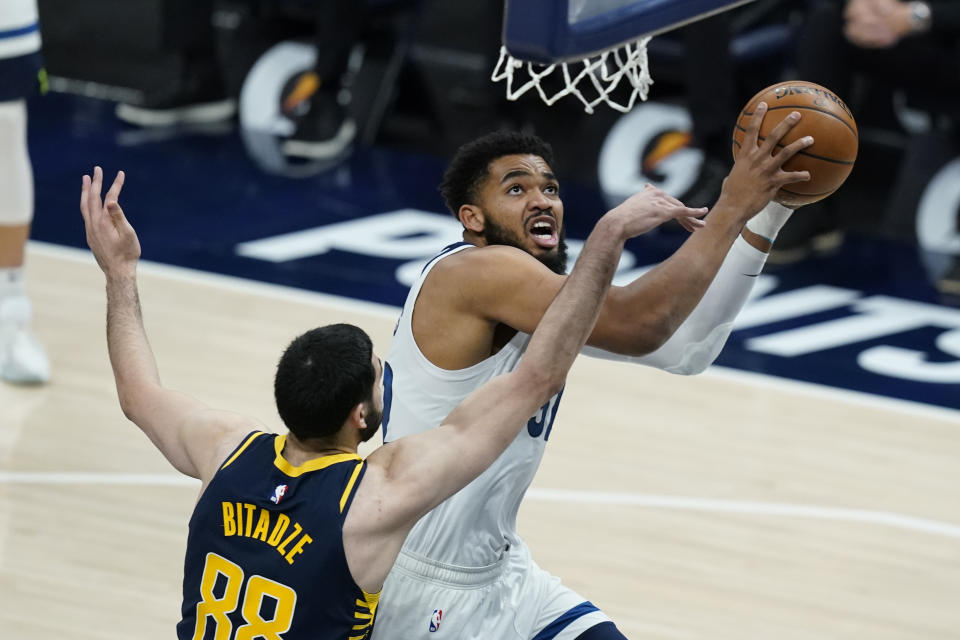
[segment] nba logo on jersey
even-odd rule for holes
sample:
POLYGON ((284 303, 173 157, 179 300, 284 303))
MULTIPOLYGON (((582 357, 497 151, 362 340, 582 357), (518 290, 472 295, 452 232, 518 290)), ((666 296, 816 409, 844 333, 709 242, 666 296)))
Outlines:
POLYGON ((283 497, 287 491, 289 485, 283 484, 277 486, 274 491, 273 495, 270 499, 274 504, 278 504, 283 497))
POLYGON ((442 616, 442 610, 436 609, 432 614, 429 626, 429 631, 434 632, 438 631, 440 623, 442 616))

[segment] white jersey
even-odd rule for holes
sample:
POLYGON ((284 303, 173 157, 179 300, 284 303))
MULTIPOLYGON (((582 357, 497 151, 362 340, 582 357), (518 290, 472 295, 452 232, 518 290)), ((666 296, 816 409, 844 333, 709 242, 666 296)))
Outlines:
POLYGON ((0 0, 0 60, 18 57, 38 52, 41 46, 36 0, 0 0))
MULTIPOLYGON (((535 414, 507 450, 481 475, 462 490, 432 510, 415 525, 404 544, 404 551, 442 563, 464 567, 485 567, 498 562, 508 544, 517 539, 516 518, 521 501, 539 466, 560 398, 559 393, 535 414)), ((451 371, 434 366, 419 349, 413 337, 411 318, 423 282, 437 262, 457 252, 474 248, 470 243, 460 243, 449 247, 427 265, 410 290, 395 331, 385 367, 385 395, 384 440, 389 441, 438 427, 452 410, 473 391, 489 380, 515 368, 528 344, 531 335, 520 332, 496 354, 466 369, 451 371)))

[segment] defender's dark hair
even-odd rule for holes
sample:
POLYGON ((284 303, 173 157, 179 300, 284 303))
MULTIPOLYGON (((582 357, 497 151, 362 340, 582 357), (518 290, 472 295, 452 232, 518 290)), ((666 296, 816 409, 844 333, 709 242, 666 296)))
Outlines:
POLYGON ((508 131, 497 131, 485 135, 464 145, 459 148, 446 171, 439 188, 446 205, 454 217, 458 219, 458 211, 463 204, 475 204, 479 196, 478 190, 481 182, 487 177, 490 163, 498 158, 508 155, 529 154, 539 156, 550 165, 554 164, 552 147, 537 136, 508 131))
POLYGON ((366 333, 358 327, 347 324, 334 324, 311 330, 295 338, 283 353, 276 372, 274 388, 277 409, 284 423, 297 438, 302 440, 333 435, 338 431, 356 405, 371 399, 376 374, 372 361, 372 342, 366 333))

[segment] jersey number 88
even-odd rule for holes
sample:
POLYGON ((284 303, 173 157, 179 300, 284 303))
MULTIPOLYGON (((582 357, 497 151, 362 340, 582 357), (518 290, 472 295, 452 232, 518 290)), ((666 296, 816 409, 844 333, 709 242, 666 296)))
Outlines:
POLYGON ((242 605, 239 600, 245 577, 241 567, 214 553, 207 553, 200 589, 202 599, 197 606, 194 640, 203 640, 206 636, 208 619, 215 625, 214 640, 252 640, 259 637, 268 640, 281 640, 281 635, 289 630, 292 622, 296 601, 296 592, 287 586, 257 575, 251 576, 247 582, 242 605), (264 598, 272 598, 276 603, 273 619, 265 620, 261 615, 264 598), (246 624, 238 627, 234 636, 233 627, 228 615, 239 607, 246 624), (213 592, 219 576, 226 578, 222 594, 218 599, 213 592))

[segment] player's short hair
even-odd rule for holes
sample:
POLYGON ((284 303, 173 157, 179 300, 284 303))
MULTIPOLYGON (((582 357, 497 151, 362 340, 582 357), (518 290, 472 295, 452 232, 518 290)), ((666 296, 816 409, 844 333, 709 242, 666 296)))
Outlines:
POLYGON ((447 207, 454 217, 458 219, 458 211, 463 204, 474 204, 478 201, 480 183, 488 176, 490 163, 499 158, 508 155, 532 154, 540 157, 549 165, 553 165, 553 151, 550 145, 535 135, 501 130, 487 134, 461 146, 456 152, 445 173, 439 189, 447 207))
POLYGON ((339 430, 357 404, 371 400, 376 375, 372 360, 372 341, 361 328, 347 324, 333 324, 314 329, 295 338, 285 350, 279 362, 274 383, 275 400, 280 417, 292 434, 300 440, 334 435, 339 430))

